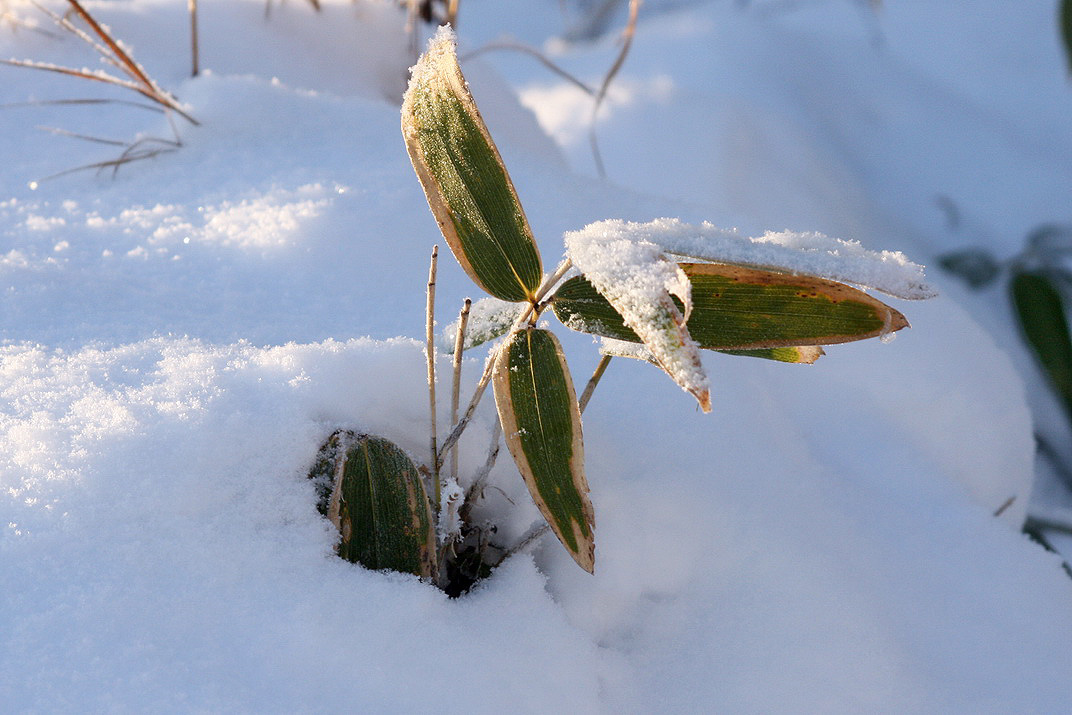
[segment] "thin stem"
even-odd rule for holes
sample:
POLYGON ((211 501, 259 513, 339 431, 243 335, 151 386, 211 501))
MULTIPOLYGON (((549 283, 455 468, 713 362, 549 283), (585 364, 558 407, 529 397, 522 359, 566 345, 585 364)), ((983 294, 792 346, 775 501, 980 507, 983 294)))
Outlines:
POLYGON ((514 555, 525 550, 533 544, 540 538, 549 531, 550 527, 544 520, 533 525, 526 531, 515 545, 507 550, 499 561, 500 564, 504 562, 509 558, 514 555))
POLYGON ((450 25, 453 29, 457 30, 457 17, 459 0, 447 0, 446 23, 450 25))
POLYGON ((596 123, 597 115, 611 83, 623 64, 629 52, 634 37, 640 3, 640 0, 630 0, 628 22, 622 36, 623 46, 617 58, 605 77, 598 91, 592 110, 589 136, 591 148, 600 178, 606 178, 606 173, 599 149, 596 134, 596 123))
POLYGON ((499 421, 495 420, 492 430, 492 437, 485 462, 475 477, 466 494, 464 502, 459 512, 460 517, 463 522, 468 522, 470 512, 476 500, 481 497, 491 471, 495 464, 500 450, 501 425, 499 421))
MULTIPOLYGON (((451 406, 451 424, 457 422, 460 397, 460 383, 465 334, 472 303, 471 299, 466 298, 459 315, 459 322, 455 341, 453 357, 453 372, 451 406)), ((458 451, 456 445, 451 451, 451 458, 450 473, 454 479, 458 479, 458 451)))
POLYGON ((557 65, 538 50, 523 44, 514 42, 501 41, 487 44, 462 56, 460 61, 464 62, 486 52, 494 50, 511 50, 530 55, 550 70, 575 86, 589 96, 594 96, 596 91, 562 68, 557 65))
POLYGON ((191 26, 192 77, 197 77, 199 73, 199 53, 198 30, 198 11, 197 0, 188 0, 188 7, 190 16, 191 26))
POLYGON ((583 413, 595 389, 613 357, 609 355, 603 355, 600 360, 593 374, 589 380, 581 396, 578 401, 579 411, 583 413))
POLYGON ((426 343, 427 375, 429 394, 430 422, 430 452, 432 460, 431 467, 435 502, 437 515, 440 507, 441 495, 439 469, 440 461, 438 457, 437 442, 436 396, 435 352, 434 335, 434 308, 437 264, 438 256, 438 245, 435 245, 431 253, 429 273, 427 288, 426 313, 426 343))
MULTIPOLYGON (((477 385, 473 396, 465 412, 461 418, 454 426, 442 445, 439 458, 458 441, 472 417, 490 381, 499 352, 506 343, 505 341, 500 344, 500 348, 490 355, 486 363, 484 371, 477 385)), ((533 297, 532 302, 526 305, 507 334, 508 337, 518 330, 521 326, 530 321, 530 317, 545 295, 554 288, 560 280, 572 266, 571 260, 567 258, 558 267, 555 272, 544 281, 533 297)))

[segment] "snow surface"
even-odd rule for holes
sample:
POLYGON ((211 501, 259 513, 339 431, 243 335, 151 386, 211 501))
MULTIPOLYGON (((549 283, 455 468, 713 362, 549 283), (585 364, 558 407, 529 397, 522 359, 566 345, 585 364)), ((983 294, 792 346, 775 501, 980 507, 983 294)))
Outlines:
MULTIPOLYGON (((333 537, 305 474, 321 441, 338 426, 387 436, 422 460, 428 437, 421 333, 429 248, 441 240, 402 145, 397 116, 409 58, 400 15, 391 5, 328 0, 318 15, 305 2, 275 3, 267 21, 262 0, 202 3, 202 76, 190 80, 184 0, 88 2, 157 81, 181 99, 202 126, 178 125, 182 148, 105 174, 46 175, 117 156, 119 149, 34 130, 36 124, 117 139, 171 135, 165 118, 125 105, 12 106, 0 111, 0 609, 0 702, 4 711, 765 712, 1066 712, 1072 709, 1072 586, 1059 561, 1019 534, 1032 485, 1033 430, 1007 319, 949 282, 936 299, 899 305, 914 326, 893 341, 836 346, 810 368, 705 353, 714 411, 704 416, 650 364, 614 360, 585 413, 586 461, 598 523, 595 576, 583 573, 553 540, 507 563, 474 592, 455 601, 410 577, 366 571, 332 556, 333 537)), ((977 1, 971 13, 917 0, 886 4, 874 16, 854 3, 656 2, 645 3, 636 41, 598 125, 609 181, 594 179, 584 126, 591 100, 525 55, 497 52, 462 64, 550 265, 563 252, 562 233, 608 218, 642 222, 663 216, 763 231, 814 231, 904 253, 923 264, 962 241, 1010 255, 1038 222, 1068 220, 1072 105, 1049 5, 977 1), (935 195, 954 199, 964 219, 951 235, 935 195)), ((575 74, 596 85, 616 54, 613 35, 585 45, 550 41, 578 20, 550 0, 471 0, 461 3, 461 51, 507 34, 546 48, 575 74)), ((498 518, 504 540, 520 535, 538 516, 508 459, 499 459, 481 516, 498 518)), ((124 95, 36 70, 1 67, 0 102, 124 95)), ((0 23, 0 55, 83 67, 96 61, 80 43, 0 23)), ((486 399, 460 446, 463 478, 484 462, 494 409, 486 399)), ((451 260, 439 262, 439 315, 452 316, 474 287, 451 260)), ((590 373, 599 356, 589 338, 558 329, 576 381, 590 373)), ((464 365, 470 387, 484 363, 480 349, 464 365)), ((33 16, 29 3, 7 0, 0 8, 33 16)))

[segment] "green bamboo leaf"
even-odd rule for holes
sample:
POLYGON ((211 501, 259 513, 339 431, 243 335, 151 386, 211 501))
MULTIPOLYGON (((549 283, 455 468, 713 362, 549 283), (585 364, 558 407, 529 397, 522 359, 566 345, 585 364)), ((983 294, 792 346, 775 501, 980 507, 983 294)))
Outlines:
POLYGON ((765 348, 750 350, 720 350, 716 351, 729 355, 760 358, 778 362, 806 364, 812 364, 825 354, 821 346, 796 346, 792 347, 765 348))
POLYGON ((1070 72, 1072 72, 1072 0, 1062 0, 1060 8, 1059 24, 1070 72))
MULTIPOLYGON (((751 350, 718 350, 714 351, 729 355, 760 358, 778 362, 808 364, 812 364, 825 354, 821 346, 803 346, 795 347, 772 348, 751 350)), ((652 352, 641 343, 630 342, 602 336, 599 350, 602 355, 642 360, 660 367, 652 352)))
MULTIPOLYGON (((680 265, 692 284, 692 311, 687 327, 692 338, 702 348, 724 351, 749 351, 834 344, 880 336, 907 326, 907 321, 901 313, 856 288, 828 280, 726 265, 685 263, 680 265)), ((621 317, 584 277, 574 277, 555 292, 553 310, 564 324, 576 330, 637 343, 640 339, 624 323, 621 317)))
POLYGON ((551 332, 529 327, 514 334, 498 354, 493 376, 495 397, 506 443, 534 501, 558 538, 581 567, 591 573, 594 568, 594 512, 588 497, 589 489, 584 475, 581 424, 576 395, 560 344, 551 332))
POLYGON ((374 570, 388 569, 429 578, 436 573, 436 550, 431 508, 416 466, 402 450, 388 440, 339 430, 322 447, 310 475, 317 484, 320 511, 334 523, 342 536, 337 550, 341 557, 374 570))
POLYGON ((1012 299, 1019 321, 1022 334, 1049 378, 1054 389, 1072 415, 1072 342, 1061 293, 1045 273, 1036 271, 1019 271, 1013 275, 1010 287, 1012 299))
POLYGON ((450 248, 465 271, 484 290, 502 300, 521 302, 531 300, 542 279, 542 264, 535 241, 512 182, 471 95, 457 62, 454 34, 442 27, 414 68, 402 108, 402 130, 409 155, 433 213, 450 248))

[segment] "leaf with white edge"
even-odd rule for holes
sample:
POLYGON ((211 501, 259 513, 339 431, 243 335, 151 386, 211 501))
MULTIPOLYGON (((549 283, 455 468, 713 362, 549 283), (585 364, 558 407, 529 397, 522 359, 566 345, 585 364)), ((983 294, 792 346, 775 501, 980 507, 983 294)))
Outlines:
MULTIPOLYGON (((634 241, 612 236, 606 239, 574 240, 566 234, 567 252, 574 265, 584 277, 613 308, 611 312, 620 316, 624 326, 650 350, 661 368, 680 386, 695 397, 704 413, 711 410, 708 379, 703 369, 698 347, 690 336, 686 323, 693 307, 688 277, 677 265, 666 259, 662 250, 655 244, 644 241, 634 241)), ((607 336, 628 339, 615 334, 607 336)))
POLYGON ((431 507, 416 466, 405 452, 388 440, 341 430, 332 435, 322 447, 310 475, 317 483, 320 496, 319 508, 339 530, 341 537, 337 550, 340 557, 374 570, 386 569, 431 578, 436 572, 436 552, 431 507))
MULTIPOLYGON (((702 348, 725 351, 751 351, 835 344, 876 337, 907 327, 907 321, 901 313, 863 292, 846 285, 817 278, 715 264, 680 264, 692 285, 693 311, 687 326, 692 339, 702 348)), ((628 326, 625 320, 585 277, 573 277, 556 291, 552 305, 553 311, 567 327, 598 335, 636 342, 640 338, 628 326)), ((794 360, 787 354, 750 354, 795 362, 808 362, 819 356, 813 352, 798 355, 794 360)))
POLYGON ((676 219, 662 218, 646 223, 607 220, 593 223, 578 231, 568 232, 563 236, 572 253, 575 246, 587 244, 608 244, 621 241, 654 244, 666 253, 684 260, 713 262, 823 278, 875 290, 904 299, 923 299, 935 296, 937 292, 925 282, 924 266, 913 263, 902 253, 894 251, 874 251, 866 249, 858 242, 832 238, 816 232, 768 232, 759 237, 747 237, 734 230, 720 229, 707 222, 697 225, 686 224, 676 219))
POLYGON ((544 329, 528 328, 516 332, 500 350, 493 372, 494 393, 506 443, 535 503, 560 541, 582 568, 591 573, 594 568, 594 512, 588 496, 589 489, 585 478, 581 419, 576 395, 561 347, 552 333, 544 329))
POLYGON ((540 255, 513 185, 458 66, 454 34, 448 27, 441 27, 412 71, 412 76, 402 105, 402 130, 409 155, 431 209, 450 248, 466 273, 484 290, 502 300, 517 302, 531 301, 543 277, 540 255))

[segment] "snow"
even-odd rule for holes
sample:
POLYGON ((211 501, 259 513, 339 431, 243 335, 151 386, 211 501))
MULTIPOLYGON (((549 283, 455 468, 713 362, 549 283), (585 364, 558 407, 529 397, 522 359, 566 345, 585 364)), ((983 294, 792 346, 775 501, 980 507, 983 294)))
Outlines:
POLYGON ((677 220, 664 218, 645 223, 608 220, 593 223, 579 231, 566 233, 566 240, 572 255, 577 249, 572 247, 590 244, 643 243, 683 258, 744 265, 832 279, 874 289, 905 299, 933 298, 937 292, 924 282, 924 268, 910 260, 900 251, 870 251, 857 242, 831 238, 817 232, 767 231, 762 237, 748 238, 732 230, 720 229, 706 222, 697 227, 677 220))
MULTIPOLYGON (((179 123, 180 149, 109 172, 52 173, 116 157, 120 149, 34 130, 36 124, 122 140, 172 136, 166 118, 130 105, 21 105, 0 110, 0 681, 4 711, 767 712, 1068 712, 1072 585, 1055 556, 1018 533, 1031 504, 1035 441, 1022 377, 1032 368, 993 294, 971 294, 931 269, 939 297, 897 305, 913 324, 894 342, 841 345, 807 368, 704 353, 715 409, 704 416, 649 363, 614 359, 584 414, 586 469, 599 526, 594 577, 582 572, 552 537, 508 562, 470 594, 455 600, 409 576, 369 572, 338 559, 306 474, 320 443, 337 427, 385 436, 426 462, 428 414, 422 333, 428 250, 442 241, 403 148, 397 112, 410 63, 402 18, 392 4, 325 0, 318 15, 304 2, 275 3, 267 20, 263 0, 202 3, 202 76, 190 79, 184 0, 87 2, 157 82, 178 97, 202 126, 179 123)), ((897 250, 926 265, 949 249, 979 244, 1007 258, 1037 224, 1068 221, 1071 100, 1050 6, 979 2, 971 12, 914 0, 864 11, 854 3, 667 2, 645 2, 633 48, 599 118, 598 137, 610 180, 595 179, 584 126, 591 100, 527 56, 499 51, 461 65, 518 190, 548 266, 563 252, 562 235, 606 218, 641 224, 670 215, 689 225, 740 226, 741 237, 773 230, 843 237, 847 252, 897 250), (949 196, 963 219, 953 231, 933 201, 949 196)), ((615 32, 588 43, 550 42, 580 21, 551 0, 473 0, 461 3, 461 54, 506 34, 543 48, 588 84, 597 84, 617 53, 615 32)), ((476 519, 495 518, 506 543, 522 535, 539 515, 505 453, 496 464, 476 519)), ((120 89, 25 68, 1 67, 0 102, 125 96, 120 89)), ((0 55, 84 67, 87 47, 7 21, 0 23, 0 55)), ((486 398, 460 444, 460 488, 485 464, 495 408, 486 398)), ((439 316, 452 316, 474 286, 445 253, 438 269, 439 316)), ((576 382, 590 374, 600 356, 589 337, 556 328, 576 382)), ((465 359, 463 398, 470 394, 487 354, 479 347, 465 359)), ((39 19, 30 3, 7 0, 0 9, 39 19)), ((895 273, 914 283, 920 275, 897 258, 895 273)))
POLYGON ((704 412, 710 411, 709 381, 703 369, 699 348, 684 328, 692 309, 691 284, 681 268, 667 258, 659 244, 642 238, 638 240, 622 231, 607 230, 606 224, 594 224, 579 232, 568 232, 564 237, 568 256, 574 266, 622 316, 623 322, 637 334, 656 360, 683 389, 695 396, 704 412), (669 296, 677 296, 683 304, 684 313, 680 312, 669 296))

